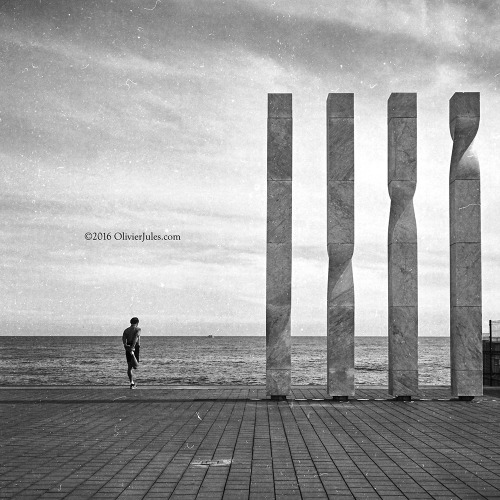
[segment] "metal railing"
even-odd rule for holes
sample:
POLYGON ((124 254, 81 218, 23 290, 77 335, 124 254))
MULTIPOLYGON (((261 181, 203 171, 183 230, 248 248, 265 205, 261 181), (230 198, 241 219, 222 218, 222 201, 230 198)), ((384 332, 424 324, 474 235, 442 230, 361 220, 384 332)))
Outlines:
POLYGON ((500 320, 489 320, 489 334, 483 334, 483 385, 496 386, 500 386, 500 320))

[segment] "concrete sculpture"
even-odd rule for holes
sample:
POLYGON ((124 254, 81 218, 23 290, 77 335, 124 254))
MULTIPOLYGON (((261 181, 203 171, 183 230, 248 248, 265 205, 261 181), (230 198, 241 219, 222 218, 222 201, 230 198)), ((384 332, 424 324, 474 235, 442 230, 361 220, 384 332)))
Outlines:
POLYGON ((266 291, 266 390, 271 399, 284 399, 290 394, 291 384, 291 331, 290 326, 291 304, 292 231, 292 94, 268 94, 267 186, 267 248, 266 291))
POLYGON ((418 392, 418 274, 417 251, 417 231, 413 203, 417 177, 417 97, 415 93, 392 93, 388 101, 388 186, 391 203, 388 236, 388 334, 389 354, 388 359, 389 369, 388 378, 390 394, 401 399, 409 399, 418 392))
POLYGON ((481 280, 481 221, 480 180, 479 163, 473 147, 473 142, 479 126, 480 112, 480 93, 455 93, 450 100, 450 129, 453 145, 450 168, 449 187, 450 203, 450 341, 452 394, 466 400, 482 394, 482 303, 481 280))
POLYGON ((352 260, 354 245, 354 95, 350 93, 330 93, 327 100, 327 245, 329 261, 327 299, 327 393, 336 400, 347 400, 349 396, 354 396, 354 289, 352 267, 352 260))

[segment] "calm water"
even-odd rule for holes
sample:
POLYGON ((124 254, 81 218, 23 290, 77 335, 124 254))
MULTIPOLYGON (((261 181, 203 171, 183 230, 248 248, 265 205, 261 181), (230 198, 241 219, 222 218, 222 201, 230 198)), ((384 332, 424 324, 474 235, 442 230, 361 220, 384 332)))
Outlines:
MULTIPOLYGON (((139 384, 243 385, 265 384, 265 337, 153 337, 141 336, 141 365, 135 376, 139 384)), ((128 383, 124 351, 120 337, 94 337, 85 339, 72 337, 4 337, 0 370, 0 385, 79 385, 89 383, 99 385, 124 385, 128 383)), ((326 385, 326 337, 292 337, 292 383, 296 385, 326 385)), ((356 342, 356 384, 387 385, 387 339, 382 337, 357 337, 356 342)), ((448 385, 450 381, 449 366, 449 338, 421 337, 419 341, 419 383, 448 385)))

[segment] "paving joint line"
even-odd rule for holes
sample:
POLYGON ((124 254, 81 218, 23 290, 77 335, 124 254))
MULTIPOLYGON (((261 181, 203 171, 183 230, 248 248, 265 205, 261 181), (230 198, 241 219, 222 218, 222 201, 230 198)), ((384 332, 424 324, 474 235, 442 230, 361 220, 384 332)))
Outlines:
MULTIPOLYGON (((224 409, 224 405, 220 405, 220 407, 209 428, 206 432, 204 438, 200 442, 195 450, 195 454, 209 436, 210 432, 216 423, 218 418, 224 409)), ((177 488, 179 484, 183 478, 189 470, 192 463, 192 458, 190 462, 185 469, 172 493, 174 495, 177 488)), ((198 494, 208 473, 209 467, 207 467, 198 488, 197 493, 198 494)), ((218 444, 219 444, 224 432, 222 431, 220 434, 217 444, 214 448, 212 455, 212 460, 216 452, 218 444)), ((214 408, 216 401, 213 401, 213 403, 210 407, 209 411, 204 414, 206 418, 210 410, 214 408)), ((224 429, 226 428, 228 423, 230 420, 230 414, 226 423, 224 429)), ((178 450, 176 454, 183 448, 183 444, 178 450)), ((183 441, 188 446, 187 440, 183 441)), ((198 421, 197 428, 200 424, 198 421)))
MULTIPOLYGON (((104 483, 93 493, 93 495, 97 493, 103 489, 135 459, 135 456, 131 456, 131 458, 126 462, 122 464, 121 468, 104 483)), ((143 433, 136 438, 133 442, 128 444, 126 448, 131 448, 131 445, 139 441, 142 442, 142 437, 143 433)), ((132 429, 137 422, 131 421, 127 424, 127 427, 132 427, 132 429)), ((114 457, 111 457, 106 463, 101 466, 101 468, 109 464, 113 461, 114 457)), ((124 487, 122 492, 126 490, 134 480, 135 478, 127 483, 127 486, 124 487)), ((68 493, 68 498, 75 490, 79 487, 76 487, 68 493)), ((157 437, 152 437, 148 443, 148 444, 154 441, 157 437)), ((111 443, 106 449, 110 448, 116 443, 111 443)), ((88 479, 90 479, 97 474, 93 473, 88 479)), ((148 430, 155 427, 156 424, 153 424, 148 430)), ((177 408, 181 407, 177 404, 177 408)), ((182 425, 178 430, 182 429, 182 425)), ((91 463, 90 459, 87 463, 91 463)), ((144 470, 146 466, 144 466, 142 470, 144 470)))
MULTIPOLYGON (((364 477, 366 477, 362 470, 358 466, 355 461, 350 458, 351 456, 350 452, 345 448, 344 444, 337 439, 333 435, 330 430, 330 432, 338 443, 339 447, 341 447, 345 453, 356 467, 360 474, 364 477)), ((337 468, 338 471, 347 487, 353 496, 356 499, 356 494, 352 490, 342 471, 337 468)), ((328 411, 326 407, 322 405, 319 405, 325 412, 327 414, 342 428, 347 435, 349 435, 349 432, 345 430, 341 423, 336 420, 328 411)), ((319 414, 317 410, 313 409, 318 418, 326 429, 331 430, 324 418, 319 414)), ((328 449, 323 445, 326 452, 332 461, 332 463, 336 463, 335 462, 328 449)), ((350 425, 357 428, 358 432, 359 430, 353 422, 346 418, 350 425)), ((316 428, 314 428, 320 442, 323 444, 318 434, 316 428)), ((352 438, 351 439, 356 445, 359 449, 359 447, 352 438)), ((376 494, 380 497, 377 491, 376 494)), ((382 473, 384 472, 380 469, 382 473)))
MULTIPOLYGON (((315 427, 311 422, 309 414, 304 411, 305 405, 299 404, 298 406, 300 407, 305 418, 309 423, 316 437, 318 442, 322 445, 325 451, 331 459, 334 466, 352 495, 355 497, 355 495, 352 491, 349 485, 345 479, 342 473, 331 456, 329 451, 324 444, 315 427)), ((326 488, 322 478, 318 470, 309 446, 308 442, 304 439, 303 439, 312 461, 321 483, 325 492, 328 497, 328 492, 326 488)), ((330 431, 330 433, 335 440, 349 457, 349 454, 345 449, 343 445, 336 439, 330 431)), ((318 415, 317 411, 312 408, 312 411, 318 416, 319 420, 324 423, 320 416, 318 415)), ((302 436, 303 436, 302 430, 300 431, 302 436)), ((329 429, 328 426, 324 425, 329 429)), ((323 405, 319 405, 320 407, 323 405)))
MULTIPOLYGON (((382 433, 378 432, 374 426, 366 422, 366 426, 376 433, 378 435, 383 437, 386 443, 393 446, 393 441, 387 439, 382 433)), ((371 439, 364 433, 364 434, 371 443, 383 453, 389 460, 393 461, 390 455, 389 455, 376 443, 371 439)), ((426 468, 419 465, 416 461, 398 448, 397 449, 411 461, 417 465, 419 469, 423 470, 424 472, 429 473, 424 469, 426 468)), ((423 452, 421 452, 426 458, 432 462, 438 467, 442 469, 447 472, 440 464, 436 463, 433 459, 429 457, 423 452)), ((437 480, 437 481, 452 494, 454 493, 445 485, 441 481, 437 480)), ((387 427, 381 422, 376 422, 387 431, 387 427)), ((412 477, 404 469, 398 466, 407 476, 412 477)), ((395 433, 389 430, 390 435, 395 433)), ((424 442, 424 447, 428 447, 427 446, 424 442)), ((365 415, 364 409, 361 409, 365 415)), ((426 490, 425 489, 422 485, 422 489, 426 490)), ((398 486, 395 484, 396 488, 398 486)), ((402 494, 404 495, 401 489, 402 494)))
MULTIPOLYGON (((452 476, 458 481, 467 486, 469 486, 453 473, 448 470, 443 468, 446 472, 452 476)), ((400 450, 406 457, 421 469, 423 468, 411 457, 405 452, 400 450)), ((367 428, 368 427, 377 434, 380 435, 380 434, 369 422, 369 418, 366 421, 367 428)), ((453 494, 456 493, 438 479, 438 482, 449 491, 453 494)), ((425 449, 428 445, 418 437, 414 436, 416 440, 420 442, 425 449)), ((439 467, 442 468, 442 466, 437 463, 426 454, 422 451, 421 453, 425 455, 425 456, 439 467)), ((394 434, 391 430, 387 429, 385 425, 381 423, 381 426, 385 428, 389 433, 394 434)), ((405 431, 406 430, 397 425, 401 430, 405 431)), ((445 456, 438 450, 436 450, 439 454, 445 456)), ((458 463, 456 461, 452 460, 454 463, 458 463)), ((482 496, 480 492, 477 493, 482 496)), ((443 434, 439 432, 439 434, 443 434)))
MULTIPOLYGON (((43 421, 39 421, 35 424, 35 428, 38 427, 42 426, 47 424, 47 421, 49 421, 54 417, 46 417, 43 421)), ((26 486, 22 491, 21 489, 19 493, 20 493, 24 491, 29 488, 29 487, 34 485, 41 481, 41 479, 37 478, 26 486)), ((87 451, 85 450, 75 457, 74 457, 70 460, 73 461, 79 456, 83 455, 87 451)), ((55 449, 59 447, 56 443, 51 449, 55 449)), ((46 448, 43 453, 46 454, 48 450, 46 448)), ((70 473, 66 478, 70 476, 73 473, 70 473)), ((98 431, 97 430, 96 435, 100 432, 98 431)), ((16 480, 11 481, 15 483, 16 480)), ((80 467, 76 467, 77 470, 80 467)), ((68 427, 70 426, 65 426, 68 427)))
MULTIPOLYGON (((277 409, 280 416, 281 424, 283 428, 283 433, 286 437, 287 446, 289 451, 291 464, 292 464, 296 480, 298 492, 302 500, 304 497, 297 472, 297 471, 293 457, 292 450, 290 447, 290 441, 288 438, 288 429, 283 419, 283 413, 282 408, 287 410, 290 412, 291 416, 296 424, 298 429, 301 434, 302 440, 304 441, 302 434, 289 405, 277 404, 277 409)), ((325 493, 326 495, 326 491, 323 487, 325 493)))

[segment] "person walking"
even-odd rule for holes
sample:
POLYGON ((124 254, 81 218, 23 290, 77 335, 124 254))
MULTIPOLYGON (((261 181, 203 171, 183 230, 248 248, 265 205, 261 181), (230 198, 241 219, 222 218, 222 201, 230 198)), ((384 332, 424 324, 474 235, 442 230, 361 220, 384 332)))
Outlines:
POLYGON ((133 375, 132 370, 138 368, 140 353, 140 336, 141 330, 138 326, 140 320, 136 317, 133 317, 130 321, 131 325, 123 331, 122 339, 125 350, 128 367, 127 373, 130 383, 130 389, 134 389, 136 385, 133 379, 133 375))

